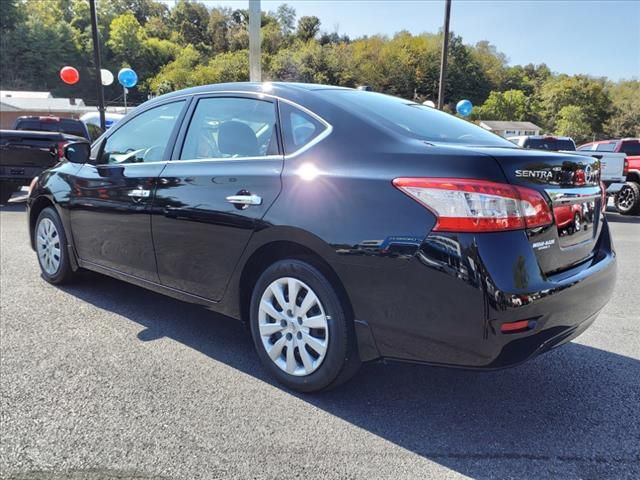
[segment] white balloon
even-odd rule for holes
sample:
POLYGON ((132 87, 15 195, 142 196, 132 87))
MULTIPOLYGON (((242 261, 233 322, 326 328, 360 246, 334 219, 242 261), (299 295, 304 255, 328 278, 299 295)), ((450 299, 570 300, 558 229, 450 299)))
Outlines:
POLYGON ((423 101, 423 105, 433 108, 435 108, 435 103, 433 101, 429 100, 428 100, 424 102, 423 101))
POLYGON ((107 86, 111 85, 114 81, 114 76, 109 70, 105 69, 101 69, 101 82, 103 86, 107 86))

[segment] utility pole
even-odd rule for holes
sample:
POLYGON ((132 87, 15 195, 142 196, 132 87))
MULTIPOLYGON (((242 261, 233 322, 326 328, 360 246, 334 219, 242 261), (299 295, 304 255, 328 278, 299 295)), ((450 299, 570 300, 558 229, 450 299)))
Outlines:
POLYGON ((261 41, 260 37, 261 19, 261 11, 260 0, 249 0, 249 53, 250 75, 250 81, 255 82, 261 82, 261 41))
POLYGON ((441 111, 444 103, 445 86, 447 65, 449 37, 450 14, 451 8, 451 0, 445 0, 445 12, 443 32, 443 38, 441 62, 440 72, 439 87, 437 108, 441 111))
POLYGON ((103 131, 106 130, 104 96, 102 81, 101 66, 100 49, 98 33, 96 9, 95 0, 89 0, 92 32, 94 56, 94 62, 96 77, 95 75, 98 99, 98 107, 100 118, 100 126, 103 131))

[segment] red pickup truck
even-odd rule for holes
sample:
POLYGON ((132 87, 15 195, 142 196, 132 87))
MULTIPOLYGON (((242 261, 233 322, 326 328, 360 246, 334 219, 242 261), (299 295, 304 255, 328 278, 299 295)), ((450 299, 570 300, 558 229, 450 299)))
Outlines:
POLYGON ((624 168, 624 173, 626 176, 626 182, 622 188, 616 193, 615 198, 616 209, 623 214, 636 214, 640 213, 640 139, 636 138, 624 138, 626 139, 606 140, 588 143, 578 147, 577 151, 594 151, 607 152, 626 153, 624 168))

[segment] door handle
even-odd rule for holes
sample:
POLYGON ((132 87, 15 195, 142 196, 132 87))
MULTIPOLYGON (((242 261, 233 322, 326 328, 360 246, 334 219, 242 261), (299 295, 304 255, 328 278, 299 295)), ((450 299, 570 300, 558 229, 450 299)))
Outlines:
POLYGON ((241 193, 234 195, 226 197, 227 202, 234 204, 235 206, 243 209, 247 208, 252 205, 256 206, 262 204, 262 198, 257 195, 249 193, 241 193))
POLYGON ((131 190, 127 195, 132 198, 137 199, 148 198, 150 195, 150 190, 143 189, 141 188, 136 188, 138 189, 131 190))

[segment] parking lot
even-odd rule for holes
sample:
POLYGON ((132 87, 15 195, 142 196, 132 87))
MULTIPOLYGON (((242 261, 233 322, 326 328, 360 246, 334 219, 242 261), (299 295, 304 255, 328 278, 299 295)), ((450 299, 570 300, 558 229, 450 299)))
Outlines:
POLYGON ((574 342, 515 369, 479 373, 401 364, 366 364, 350 383, 329 393, 314 395, 293 394, 273 383, 259 364, 248 335, 241 324, 199 308, 97 274, 85 273, 81 282, 59 289, 41 280, 35 255, 29 248, 23 203, 0 208, 1 302, 0 348, 1 400, 0 477, 15 479, 87 479, 346 478, 350 479, 407 478, 640 478, 640 218, 608 213, 619 261, 618 282, 614 297, 591 328, 574 342))

